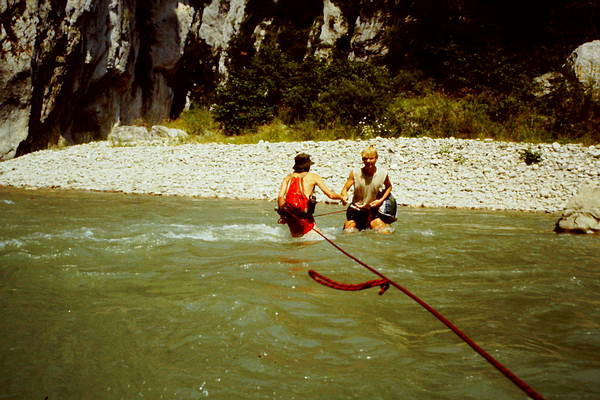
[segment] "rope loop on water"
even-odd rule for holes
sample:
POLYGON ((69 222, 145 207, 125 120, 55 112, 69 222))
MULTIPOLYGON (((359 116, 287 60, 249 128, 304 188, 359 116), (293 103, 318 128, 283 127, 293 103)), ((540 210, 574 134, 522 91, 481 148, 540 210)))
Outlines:
POLYGON ((320 274, 313 270, 309 270, 308 273, 311 278, 317 282, 325 286, 336 289, 340 290, 349 291, 355 291, 362 290, 378 286, 380 287, 379 295, 383 295, 388 288, 389 290, 390 284, 387 280, 381 279, 372 280, 356 284, 346 284, 335 281, 325 276, 320 274))

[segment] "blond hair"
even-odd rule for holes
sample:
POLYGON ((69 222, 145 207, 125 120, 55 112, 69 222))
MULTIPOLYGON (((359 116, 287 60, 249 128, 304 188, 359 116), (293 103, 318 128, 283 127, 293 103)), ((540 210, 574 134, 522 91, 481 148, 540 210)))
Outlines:
POLYGON ((378 155, 377 151, 374 146, 370 145, 364 149, 361 153, 361 157, 373 156, 378 159, 378 155))

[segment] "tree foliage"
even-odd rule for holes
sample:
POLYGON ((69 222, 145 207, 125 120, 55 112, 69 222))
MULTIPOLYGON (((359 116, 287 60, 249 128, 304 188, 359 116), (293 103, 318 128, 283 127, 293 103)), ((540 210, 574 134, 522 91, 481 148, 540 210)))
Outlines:
POLYGON ((226 132, 237 134, 246 129, 253 129, 278 117, 285 122, 292 123, 308 118, 323 126, 339 123, 346 125, 355 125, 362 120, 373 120, 384 111, 392 96, 391 87, 389 83, 391 79, 387 69, 363 62, 344 60, 338 60, 330 64, 312 58, 301 62, 293 61, 276 47, 269 46, 264 48, 252 57, 248 65, 232 73, 226 83, 217 90, 217 103, 214 109, 215 119, 222 123, 226 132))
MULTIPOLYGON (((319 2, 311 1, 309 6, 289 1, 265 8, 264 14, 272 10, 272 26, 259 51, 255 52, 250 34, 239 38, 230 45, 229 79, 218 88, 212 114, 230 136, 254 130, 277 119, 288 126, 306 124, 319 128, 343 126, 372 135, 420 135, 473 137, 492 136, 517 140, 536 138, 540 140, 576 140, 588 136, 597 142, 600 129, 600 109, 571 81, 566 81, 548 96, 534 97, 533 78, 549 71, 560 71, 568 54, 581 43, 600 38, 600 2, 575 0, 488 0, 424 0, 416 2, 400 2, 389 0, 351 0, 338 4, 348 22, 368 18, 384 8, 390 14, 385 29, 389 53, 377 59, 378 65, 350 60, 352 30, 339 38, 332 48, 333 61, 328 63, 306 56, 307 37, 316 15, 320 13, 319 2)), ((268 16, 260 14, 248 20, 256 22, 268 16)), ((247 31, 255 26, 248 22, 247 31)))

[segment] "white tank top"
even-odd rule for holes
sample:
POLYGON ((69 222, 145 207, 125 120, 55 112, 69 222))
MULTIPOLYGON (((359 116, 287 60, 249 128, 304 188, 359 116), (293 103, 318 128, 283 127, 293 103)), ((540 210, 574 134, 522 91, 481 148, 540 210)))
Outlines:
POLYGON ((362 167, 357 169, 353 170, 354 184, 354 191, 352 201, 352 203, 359 207, 363 207, 373 201, 376 200, 378 192, 383 188, 385 180, 387 176, 387 171, 378 168, 374 175, 369 177, 365 176, 362 171, 362 167))

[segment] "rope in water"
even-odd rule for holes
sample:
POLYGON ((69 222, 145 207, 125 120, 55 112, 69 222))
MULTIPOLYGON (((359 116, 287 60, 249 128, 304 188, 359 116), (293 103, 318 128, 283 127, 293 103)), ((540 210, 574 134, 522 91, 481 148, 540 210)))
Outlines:
POLYGON ((366 289, 377 286, 381 287, 380 288, 379 295, 382 295, 388 289, 390 285, 387 280, 381 279, 373 280, 357 284, 345 284, 338 282, 332 280, 320 274, 313 270, 309 270, 308 273, 312 279, 323 285, 340 290, 349 291, 356 291, 366 289))
POLYGON ((344 210, 341 210, 330 212, 314 215, 312 216, 314 217, 318 217, 330 215, 341 213, 347 212, 346 211, 346 209, 342 209, 344 210))
POLYGON ((316 281, 326 286, 341 290, 361 290, 376 286, 380 286, 380 296, 391 285, 404 293, 436 317, 440 321, 444 324, 481 356, 524 392, 531 398, 537 400, 544 400, 543 396, 537 392, 488 353, 439 312, 415 295, 407 289, 396 283, 372 267, 360 260, 343 249, 322 233, 317 229, 312 229, 334 247, 345 255, 381 278, 359 284, 345 284, 334 281, 314 271, 309 271, 309 275, 316 281))

